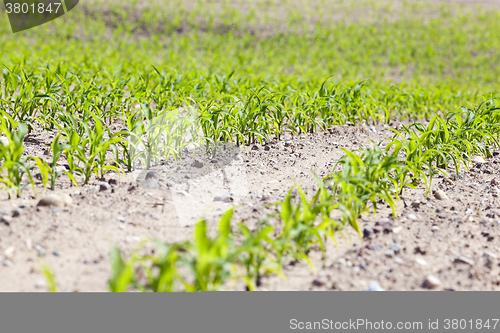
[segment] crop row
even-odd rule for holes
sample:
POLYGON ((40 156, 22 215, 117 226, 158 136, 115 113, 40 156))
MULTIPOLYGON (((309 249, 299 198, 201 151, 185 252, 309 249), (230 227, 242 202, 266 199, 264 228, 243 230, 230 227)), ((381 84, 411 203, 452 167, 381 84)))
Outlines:
MULTIPOLYGON (((26 185, 34 185, 34 179, 29 171, 37 168, 44 187, 49 183, 53 190, 57 178, 65 173, 76 185, 78 176, 82 177, 81 183, 87 184, 93 175, 100 178, 108 171, 120 172, 133 170, 138 160, 147 168, 153 160, 167 160, 180 157, 183 147, 187 145, 185 134, 190 131, 196 136, 196 144, 206 147, 207 153, 214 155, 220 142, 230 142, 237 145, 268 141, 280 137, 287 132, 294 134, 324 130, 336 124, 388 123, 396 119, 417 119, 430 116, 455 104, 454 96, 443 97, 441 105, 427 93, 414 91, 410 94, 395 88, 387 91, 372 90, 366 81, 349 84, 332 84, 327 80, 316 88, 305 85, 290 86, 290 82, 265 82, 253 78, 237 79, 231 75, 189 78, 173 73, 164 73, 156 69, 132 82, 132 79, 117 81, 112 78, 80 77, 70 72, 48 66, 42 74, 28 73, 18 68, 4 69, 0 89, 0 121, 5 139, 0 155, 0 182, 7 188, 10 196, 19 195, 26 185), (26 136, 35 136, 43 130, 53 133, 55 137, 49 148, 52 154, 52 161, 23 155, 23 141, 26 136), (66 171, 57 167, 60 157, 66 160, 66 171)), ((467 126, 461 140, 470 137, 477 138, 481 122, 465 120, 459 126, 467 126)), ((494 121, 481 116, 482 121, 494 121)), ((423 130, 413 126, 412 131, 423 130)))
POLYGON ((498 148, 500 107, 492 99, 474 109, 451 113, 446 117, 436 116, 425 126, 418 123, 405 127, 385 143, 374 144, 374 147, 352 152, 344 150, 345 154, 335 165, 331 174, 318 181, 319 188, 312 198, 308 199, 300 187, 292 188, 282 202, 274 204, 279 206, 278 212, 263 217, 253 230, 241 222, 233 230, 230 223, 233 211, 229 210, 221 219, 217 235, 211 239, 207 234, 206 221, 201 221, 196 228, 194 240, 182 243, 166 244, 156 241, 156 252, 141 255, 141 246, 124 261, 121 250, 114 248, 112 256, 113 274, 109 284, 111 291, 125 291, 131 288, 143 291, 188 291, 219 290, 225 288, 229 281, 242 280, 250 291, 259 286, 262 277, 269 274, 284 276, 283 268, 290 260, 307 262, 315 269, 308 255, 313 247, 319 247, 324 254, 327 239, 335 240, 335 233, 344 235, 348 224, 362 236, 356 219, 363 213, 376 212, 377 204, 384 202, 392 208, 395 218, 397 201, 404 188, 417 186, 423 183, 430 190, 432 177, 439 172, 447 175, 450 168, 458 173, 472 164, 475 154, 486 158, 492 155, 492 149, 498 148))

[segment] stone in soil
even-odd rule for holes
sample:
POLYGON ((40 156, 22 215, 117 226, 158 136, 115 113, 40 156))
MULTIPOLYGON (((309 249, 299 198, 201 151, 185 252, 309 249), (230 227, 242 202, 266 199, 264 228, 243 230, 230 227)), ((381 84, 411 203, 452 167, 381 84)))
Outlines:
POLYGON ((479 156, 475 156, 473 160, 474 163, 478 164, 482 164, 486 163, 486 162, 483 157, 479 156))
POLYGON ((342 258, 340 258, 336 260, 336 263, 343 266, 344 265, 346 264, 346 259, 342 258))
POLYGON ((229 203, 233 202, 233 199, 229 193, 224 193, 226 194, 219 195, 214 197, 214 201, 219 201, 229 203))
POLYGON ((472 266, 474 266, 474 261, 471 259, 463 255, 459 255, 461 256, 456 257, 453 262, 455 264, 466 264, 472 266))
POLYGON ((424 260, 424 259, 417 257, 416 259, 415 257, 415 262, 422 266, 426 266, 427 265, 427 261, 424 260))
POLYGON ((385 232, 385 229, 392 229, 393 225, 393 223, 389 221, 383 220, 379 220, 381 221, 377 221, 375 225, 378 226, 382 227, 384 230, 385 232))
POLYGON ((123 223, 127 223, 127 221, 124 217, 120 216, 118 217, 117 218, 118 221, 123 223))
POLYGON ((4 254, 6 258, 10 258, 13 257, 15 250, 16 249, 12 246, 8 248, 4 251, 4 254))
POLYGON ((62 194, 56 195, 58 194, 49 194, 42 198, 41 198, 37 204, 37 206, 47 207, 50 206, 58 206, 58 207, 66 205, 70 205, 73 203, 72 199, 68 195, 62 194))
POLYGON ((312 283, 315 286, 321 287, 326 285, 328 282, 327 276, 321 275, 314 279, 312 283))
POLYGON ((3 260, 3 266, 7 267, 11 267, 13 266, 13 262, 9 260, 5 260, 4 262, 3 260))
POLYGON ((101 191, 105 191, 110 189, 111 187, 111 185, 109 183, 105 182, 101 183, 99 186, 99 190, 101 191))
POLYGON ((489 252, 485 252, 484 251, 483 256, 485 259, 485 266, 492 269, 493 261, 497 259, 497 256, 493 253, 489 252))
POLYGON ((198 168, 202 168, 204 164, 198 160, 196 160, 190 165, 193 167, 198 168))
POLYGON ((1 218, 1 221, 5 223, 6 225, 10 225, 11 221, 12 223, 13 218, 11 216, 7 215, 3 215, 1 218))
POLYGON ((434 289, 440 286, 441 285, 441 281, 436 277, 432 275, 427 275, 424 279, 423 286, 426 288, 430 289, 434 289))
POLYGON ((153 170, 151 170, 147 172, 145 178, 146 179, 154 178, 156 176, 156 172, 153 170))
POLYGON ((437 190, 434 194, 435 198, 439 200, 448 200, 449 198, 447 194, 442 190, 437 190))
POLYGON ((373 228, 369 227, 365 227, 363 231, 363 237, 365 238, 369 238, 373 236, 374 235, 374 231, 373 228))
POLYGON ((397 226, 399 227, 396 227, 393 229, 392 230, 393 233, 396 234, 401 233, 399 232, 403 231, 403 227, 401 226, 397 226))
POLYGON ((397 242, 393 242, 390 246, 390 250, 394 251, 395 254, 398 254, 401 250, 401 244, 397 242))

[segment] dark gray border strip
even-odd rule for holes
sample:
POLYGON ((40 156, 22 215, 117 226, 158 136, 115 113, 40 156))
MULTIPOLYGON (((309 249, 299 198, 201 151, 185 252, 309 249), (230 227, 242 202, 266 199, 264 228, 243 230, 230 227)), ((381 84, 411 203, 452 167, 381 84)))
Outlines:
POLYGON ((55 333, 62 332, 107 332, 171 332, 178 333, 215 332, 219 333, 248 332, 288 332, 299 331, 300 323, 321 322, 323 327, 308 331, 388 331, 397 332, 456 331, 451 329, 446 330, 446 319, 457 319, 468 325, 472 319, 474 328, 457 329, 457 331, 500 331, 500 323, 493 329, 494 320, 500 318, 500 294, 493 292, 209 292, 194 294, 140 294, 136 293, 122 294, 0 294, 0 332, 12 333, 45 332, 55 333), (369 329, 365 326, 353 326, 352 321, 360 324, 360 320, 375 323, 422 322, 422 329, 399 330, 395 326, 390 329, 369 329), (429 321, 434 323, 438 320, 438 330, 429 330, 429 321), (475 329, 478 318, 483 322, 482 330, 475 329), (332 327, 326 328, 325 320, 330 321, 332 327), (488 318, 490 329, 484 327, 488 318))

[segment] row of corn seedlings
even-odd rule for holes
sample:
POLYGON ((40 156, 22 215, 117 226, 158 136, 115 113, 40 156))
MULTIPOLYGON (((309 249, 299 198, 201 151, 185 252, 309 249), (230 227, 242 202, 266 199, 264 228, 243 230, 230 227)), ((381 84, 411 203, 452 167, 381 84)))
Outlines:
POLYGON ((377 203, 383 202, 391 207, 395 217, 398 197, 404 187, 414 187, 424 182, 428 188, 433 175, 438 172, 447 173, 448 166, 452 165, 458 172, 471 163, 471 159, 476 153, 489 157, 494 146, 498 147, 498 134, 499 126, 496 122, 500 110, 493 101, 489 101, 472 110, 465 109, 451 114, 445 118, 436 115, 426 127, 416 123, 399 131, 384 149, 377 144, 370 148, 352 152, 344 150, 345 154, 335 165, 331 174, 318 181, 319 188, 310 200, 300 187, 291 189, 283 201, 275 204, 279 206, 278 212, 264 217, 253 230, 240 222, 233 231, 230 224, 232 209, 222 217, 218 233, 213 239, 206 235, 206 221, 200 222, 196 228, 194 241, 168 245, 156 241, 158 253, 141 255, 139 249, 133 252, 125 262, 119 249, 115 248, 112 255, 113 273, 109 286, 111 291, 125 291, 131 288, 143 291, 186 291, 219 290, 227 287, 228 281, 242 280, 250 291, 260 284, 261 278, 269 273, 283 275, 283 267, 289 260, 306 261, 315 269, 308 255, 314 246, 318 246, 324 254, 326 241, 330 239, 336 242, 335 233, 345 234, 345 226, 350 225, 361 235, 356 219, 363 213, 376 212, 377 203))
MULTIPOLYGON (((325 81, 316 89, 305 84, 296 88, 285 82, 265 82, 253 78, 237 79, 231 75, 187 78, 177 74, 161 72, 157 69, 134 80, 117 80, 108 77, 76 75, 59 67, 48 66, 41 72, 28 73, 19 68, 4 68, 0 86, 4 136, 19 132, 19 136, 35 135, 40 128, 54 133, 58 141, 49 147, 54 155, 52 162, 26 157, 27 166, 10 170, 2 182, 9 190, 9 195, 19 195, 26 184, 34 183, 29 171, 35 166, 39 167, 44 186, 48 181, 53 189, 56 177, 65 174, 76 184, 75 175, 83 176, 83 183, 88 183, 93 174, 98 177, 111 170, 116 172, 134 169, 137 159, 144 168, 161 159, 180 158, 183 147, 190 142, 184 137, 189 128, 201 129, 192 132, 198 144, 204 145, 210 154, 215 154, 219 141, 231 142, 237 145, 268 141, 274 137, 279 138, 286 132, 296 134, 324 129, 336 124, 358 124, 362 122, 388 122, 405 108, 414 107, 413 114, 419 114, 420 109, 413 95, 393 89, 389 91, 371 90, 367 82, 339 85, 325 81), (55 172, 57 160, 60 156, 66 159, 68 167, 65 172, 55 172), (23 186, 23 174, 28 177, 23 186), (189 123, 188 118, 196 122, 189 123)), ((461 145, 467 145, 469 138, 477 138, 485 129, 491 131, 497 120, 494 112, 485 113, 485 104, 477 111, 469 110, 467 115, 451 114, 446 120, 437 114, 428 126, 443 126, 447 131, 450 124, 461 130, 461 145)), ((417 142, 425 130, 420 124, 404 130, 405 135, 412 132, 417 142)), ((440 144, 443 149, 452 149, 449 142, 445 133, 440 144)), ((427 148, 436 139, 437 135, 427 135, 427 148)), ((12 156, 22 161, 22 139, 18 157, 12 156)), ((406 139, 405 147, 412 144, 412 139, 406 139)), ((12 164, 5 163, 1 166, 13 168, 12 164)), ((475 149, 479 147, 471 142, 469 146, 475 149)), ((442 158, 437 163, 444 163, 447 158, 442 158)), ((428 116, 424 110, 419 116, 428 116)), ((437 127, 432 131, 441 133, 437 127)), ((488 143, 493 140, 491 134, 488 143)), ((446 156, 457 156, 450 153, 446 156)))

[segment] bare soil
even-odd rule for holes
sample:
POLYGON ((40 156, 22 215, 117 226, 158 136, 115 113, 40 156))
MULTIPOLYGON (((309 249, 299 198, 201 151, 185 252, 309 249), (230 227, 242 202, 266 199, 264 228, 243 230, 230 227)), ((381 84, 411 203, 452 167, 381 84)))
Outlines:
MULTIPOLYGON (((212 158, 200 155, 154 167, 149 174, 139 170, 125 175, 109 174, 104 179, 112 184, 110 189, 100 191, 99 185, 104 180, 94 180, 91 184, 77 188, 61 177, 54 191, 47 190, 34 199, 30 190, 24 191, 22 198, 8 200, 5 190, 1 191, 0 211, 9 216, 15 216, 0 224, 0 291, 46 291, 46 286, 40 265, 45 262, 53 271, 61 291, 106 291, 110 272, 110 250, 115 244, 128 253, 143 239, 158 239, 167 242, 192 239, 193 223, 204 213, 212 231, 216 230, 218 217, 231 206, 236 206, 235 220, 251 225, 276 208, 266 206, 270 203, 280 201, 294 184, 299 184, 311 193, 316 188, 314 174, 325 176, 343 154, 342 147, 351 150, 369 146, 392 135, 390 129, 379 126, 371 129, 367 127, 336 126, 329 132, 283 138, 265 146, 249 146, 235 150, 229 149, 212 158), (51 193, 69 195, 74 203, 63 207, 37 207, 38 200, 51 193)), ((324 263, 319 248, 311 253, 317 272, 316 277, 308 265, 291 263, 286 268, 287 281, 275 276, 264 279, 261 290, 362 290, 373 280, 386 290, 422 290, 425 275, 432 274, 442 282, 436 289, 465 290, 496 290, 500 284, 499 252, 500 224, 496 186, 491 184, 499 172, 498 155, 456 177, 433 179, 433 189, 443 189, 451 199, 442 201, 430 195, 425 199, 425 188, 405 189, 398 211, 398 217, 393 219, 389 208, 380 205, 376 215, 364 214, 360 221, 361 228, 375 227, 377 222, 392 222, 368 238, 361 239, 350 227, 347 238, 338 237, 338 246, 329 242, 324 263), (420 201, 418 208, 411 206, 420 201)), ((32 155, 43 156, 44 143, 50 143, 50 136, 39 135, 26 141, 27 151, 32 155)))

